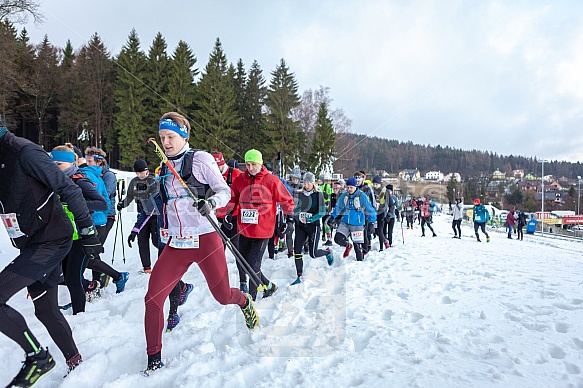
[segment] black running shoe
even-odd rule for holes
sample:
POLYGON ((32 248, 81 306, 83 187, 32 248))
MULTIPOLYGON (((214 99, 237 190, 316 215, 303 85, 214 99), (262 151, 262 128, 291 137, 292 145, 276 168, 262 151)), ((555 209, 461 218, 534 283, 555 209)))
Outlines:
POLYGON ((27 356, 20 371, 8 386, 12 388, 25 387, 31 387, 43 376, 52 370, 56 364, 47 349, 42 349, 38 354, 31 356, 27 356))

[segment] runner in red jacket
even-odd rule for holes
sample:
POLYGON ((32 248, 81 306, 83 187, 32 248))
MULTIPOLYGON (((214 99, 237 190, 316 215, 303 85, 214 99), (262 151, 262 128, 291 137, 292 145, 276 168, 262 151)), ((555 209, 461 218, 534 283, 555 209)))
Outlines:
MULTIPOLYGON (((280 203, 287 220, 293 221, 293 213, 294 205, 293 198, 277 176, 271 174, 264 166, 261 152, 251 149, 245 155, 246 171, 233 181, 231 188, 231 198, 226 207, 227 211, 224 221, 228 227, 233 209, 239 208, 239 216, 237 220, 237 227, 240 235, 239 242, 239 250, 243 257, 260 278, 263 284, 267 285, 267 289, 263 293, 264 298, 273 294, 277 289, 276 285, 269 281, 261 272, 261 261, 269 238, 273 235, 276 219, 276 204, 280 203)), ((255 300, 258 286, 251 278, 249 292, 255 300)), ((246 292, 246 282, 241 281, 241 288, 246 292)), ((239 276, 244 279, 244 274, 239 276)))

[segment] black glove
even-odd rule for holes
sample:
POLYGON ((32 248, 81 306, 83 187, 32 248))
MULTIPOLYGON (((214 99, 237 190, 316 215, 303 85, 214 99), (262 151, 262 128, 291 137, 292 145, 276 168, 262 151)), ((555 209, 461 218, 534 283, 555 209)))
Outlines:
POLYGON ((116 207, 118 211, 122 211, 123 207, 124 209, 123 201, 121 201, 117 203, 116 207))
POLYGON ((331 217, 329 217, 327 221, 328 225, 333 229, 337 229, 339 224, 340 224, 340 219, 342 218, 336 217, 337 218, 331 217))
POLYGON ((85 254, 88 258, 92 259, 96 257, 100 254, 104 252, 103 246, 99 240, 97 231, 93 225, 92 226, 81 229, 80 234, 82 240, 83 248, 85 254))
POLYGON ((138 234, 139 233, 133 230, 132 230, 128 238, 128 244, 131 249, 132 245, 131 243, 135 241, 136 237, 138 234))
POLYGON ((376 227, 374 222, 373 224, 372 221, 370 224, 369 222, 367 226, 369 235, 373 235, 375 231, 376 227))
POLYGON ((214 209, 216 205, 213 199, 210 199, 206 200, 199 200, 192 206, 195 206, 198 210, 200 214, 206 217, 212 214, 212 210, 214 209))
POLYGON ((286 221, 282 229, 281 233, 292 232, 294 231, 294 225, 295 223, 293 214, 290 214, 286 215, 286 221))
POLYGON ((228 230, 232 230, 233 228, 233 223, 232 214, 231 212, 227 212, 223 220, 223 226, 228 230))

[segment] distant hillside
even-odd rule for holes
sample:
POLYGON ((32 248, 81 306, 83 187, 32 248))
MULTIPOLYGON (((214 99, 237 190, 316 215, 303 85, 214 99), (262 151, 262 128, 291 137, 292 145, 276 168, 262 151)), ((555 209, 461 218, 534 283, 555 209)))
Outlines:
MULTIPOLYGON (((385 170, 390 173, 397 173, 401 170, 418 168, 422 173, 431 170, 437 170, 445 173, 458 172, 464 180, 467 176, 477 176, 481 173, 491 173, 497 169, 503 172, 509 173, 516 169, 522 169, 527 173, 532 173, 537 176, 541 176, 541 165, 537 162, 536 158, 510 155, 499 155, 495 153, 475 150, 467 151, 439 145, 435 146, 415 144, 411 141, 405 142, 349 133, 337 134, 336 146, 338 159, 334 164, 335 171, 350 174, 358 169, 373 170, 385 170)), ((545 175, 553 175, 557 178, 564 176, 574 180, 578 175, 583 177, 583 164, 560 161, 551 161, 545 164, 545 175)))

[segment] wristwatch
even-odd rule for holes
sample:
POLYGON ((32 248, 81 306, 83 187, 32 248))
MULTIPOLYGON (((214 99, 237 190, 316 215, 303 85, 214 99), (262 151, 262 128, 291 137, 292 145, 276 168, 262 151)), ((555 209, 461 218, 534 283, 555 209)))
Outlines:
POLYGON ((91 226, 83 228, 80 231, 80 235, 82 235, 87 236, 92 235, 96 233, 95 227, 92 224, 91 226))

